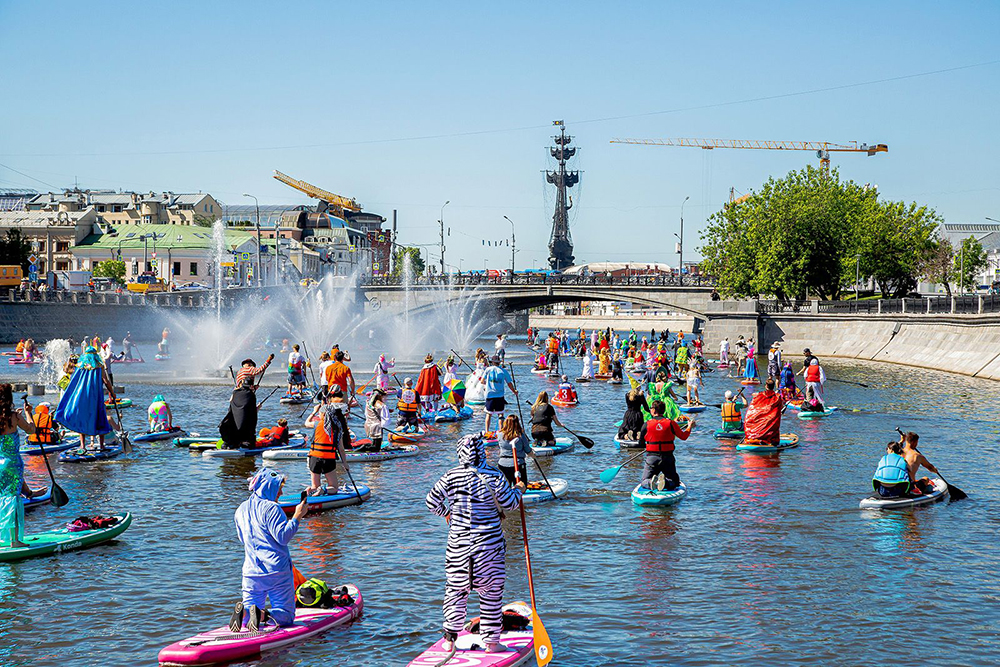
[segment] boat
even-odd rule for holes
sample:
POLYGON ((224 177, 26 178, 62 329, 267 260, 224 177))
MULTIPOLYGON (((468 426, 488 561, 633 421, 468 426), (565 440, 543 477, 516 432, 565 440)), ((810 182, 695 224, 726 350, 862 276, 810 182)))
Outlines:
POLYGON ((900 509, 933 503, 943 499, 949 495, 948 484, 938 477, 932 481, 933 491, 922 495, 897 498, 884 498, 875 493, 861 500, 859 504, 860 509, 900 509))

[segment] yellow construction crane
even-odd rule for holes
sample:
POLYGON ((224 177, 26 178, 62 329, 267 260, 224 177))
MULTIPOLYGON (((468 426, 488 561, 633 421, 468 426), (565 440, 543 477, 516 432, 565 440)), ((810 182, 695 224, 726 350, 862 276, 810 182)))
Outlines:
POLYGON ((696 147, 708 150, 719 148, 781 150, 800 150, 815 151, 823 173, 829 173, 830 152, 842 152, 865 153, 870 156, 880 152, 889 152, 886 144, 859 144, 855 141, 847 144, 835 144, 830 142, 739 140, 683 138, 661 139, 647 139, 615 138, 610 143, 664 146, 696 147))
POLYGON ((281 182, 314 198, 325 202, 332 207, 339 217, 343 217, 344 211, 361 212, 361 206, 353 198, 349 199, 317 187, 307 182, 295 179, 275 169, 273 177, 281 182))

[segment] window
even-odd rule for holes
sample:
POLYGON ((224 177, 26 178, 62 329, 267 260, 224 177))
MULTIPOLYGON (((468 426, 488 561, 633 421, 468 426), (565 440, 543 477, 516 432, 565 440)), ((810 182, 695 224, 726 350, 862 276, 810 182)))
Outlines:
POLYGON ((69 270, 69 262, 67 261, 61 260, 56 262, 56 270, 69 270))
POLYGON ((68 251, 69 247, 68 241, 57 241, 55 251, 58 252, 64 252, 68 251))
POLYGON ((189 275, 193 276, 197 276, 198 274, 198 263, 196 262, 191 262, 190 264, 190 268, 189 275))
POLYGON ((172 275, 177 276, 179 276, 181 271, 181 262, 177 261, 175 261, 174 263, 173 261, 172 275))

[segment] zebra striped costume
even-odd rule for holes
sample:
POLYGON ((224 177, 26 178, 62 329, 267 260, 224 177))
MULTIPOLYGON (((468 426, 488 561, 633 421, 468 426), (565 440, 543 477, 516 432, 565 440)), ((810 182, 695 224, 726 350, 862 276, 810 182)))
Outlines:
POLYGON ((446 636, 458 633, 465 625, 468 596, 474 590, 479 594, 481 619, 480 633, 485 643, 498 643, 502 628, 502 603, 505 579, 505 541, 497 505, 510 511, 517 507, 521 492, 511 486, 502 473, 486 464, 485 448, 481 436, 462 437, 457 446, 461 466, 449 470, 434 486, 427 496, 426 504, 433 513, 443 517, 451 515, 446 557, 446 590, 443 604, 446 636))

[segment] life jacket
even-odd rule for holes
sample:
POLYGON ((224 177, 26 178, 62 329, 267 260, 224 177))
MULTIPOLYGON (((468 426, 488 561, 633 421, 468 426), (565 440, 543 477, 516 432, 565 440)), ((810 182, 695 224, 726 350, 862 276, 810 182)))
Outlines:
POLYGON ((674 436, 672 419, 665 418, 654 418, 646 422, 646 433, 644 438, 647 452, 657 453, 666 452, 670 452, 674 450, 674 436))
POLYGON ((279 440, 285 442, 287 442, 289 438, 288 428, 286 427, 276 426, 271 428, 270 437, 273 439, 279 440))
POLYGON ((721 408, 722 423, 738 423, 742 421, 741 410, 734 401, 726 401, 721 408))
POLYGON ((873 488, 878 489, 879 484, 889 485, 896 484, 905 484, 908 490, 910 483, 908 469, 906 460, 900 455, 893 453, 888 453, 880 459, 873 478, 873 488))
POLYGON ((558 392, 558 396, 559 400, 568 402, 575 401, 577 397, 571 385, 560 385, 558 392))
POLYGON ((309 456, 325 459, 337 459, 336 441, 327 434, 324 423, 325 419, 325 415, 321 413, 319 420, 314 430, 313 439, 312 443, 310 447, 309 456))
POLYGON ((550 353, 558 353, 559 343, 557 339, 553 338, 549 338, 547 345, 547 351, 550 353))
POLYGON ((34 411, 35 434, 29 434, 27 438, 29 441, 44 444, 54 444, 55 440, 55 435, 52 429, 53 425, 53 421, 47 406, 39 406, 34 411))
POLYGON ((810 365, 807 369, 805 373, 805 378, 807 382, 819 383, 821 380, 820 365, 810 365))
POLYGON ((397 409, 406 412, 414 412, 418 411, 420 407, 417 394, 413 389, 403 389, 400 394, 400 398, 397 404, 397 409))

